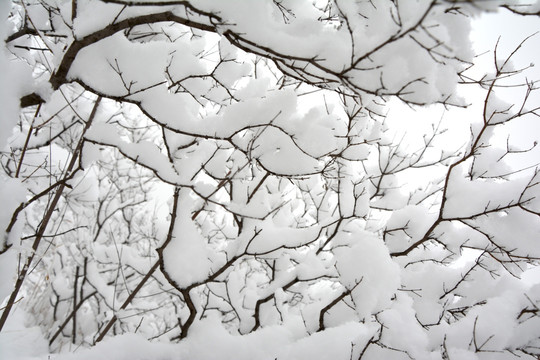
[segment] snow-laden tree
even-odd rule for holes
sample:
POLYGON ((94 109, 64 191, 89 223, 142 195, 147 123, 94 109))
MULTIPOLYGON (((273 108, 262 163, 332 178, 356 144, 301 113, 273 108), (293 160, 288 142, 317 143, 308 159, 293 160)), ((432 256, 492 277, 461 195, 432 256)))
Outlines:
POLYGON ((537 17, 540 3, 511 1, 193 0, 134 1, 120 0, 20 0, 12 1, 3 62, 18 82, 9 86, 1 141, 9 138, 2 154, 0 229, 1 309, 0 330, 9 327, 10 314, 18 310, 27 313, 29 325, 40 325, 51 352, 90 347, 107 338, 86 355, 122 348, 126 357, 198 359, 484 359, 540 359, 540 284, 521 279, 523 272, 533 272, 540 259, 540 181, 536 133, 524 140, 523 133, 538 118, 540 106, 534 81, 526 76, 531 63, 512 63, 526 39, 508 52, 493 48, 490 68, 478 67, 469 39, 471 18, 491 10, 537 17), (482 90, 473 109, 458 93, 458 85, 482 90), (429 107, 430 119, 423 121, 400 114, 405 107, 419 110, 429 107), (143 339, 180 342, 173 348, 148 343, 143 339), (445 108, 464 115, 458 120, 440 116, 445 108), (452 130, 463 125, 471 129, 465 136, 452 130), (519 102, 504 101, 509 89, 519 102), (12 102, 21 102, 17 122, 12 102))

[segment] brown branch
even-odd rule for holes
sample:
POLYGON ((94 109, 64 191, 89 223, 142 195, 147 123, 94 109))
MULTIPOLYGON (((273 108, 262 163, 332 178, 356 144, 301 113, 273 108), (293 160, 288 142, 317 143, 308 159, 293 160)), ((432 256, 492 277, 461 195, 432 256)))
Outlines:
POLYGON ((342 73, 346 73, 352 70, 362 61, 371 57, 375 53, 384 47, 402 38, 420 26, 434 6, 436 5, 437 1, 433 0, 429 5, 425 12, 421 16, 416 23, 404 31, 399 32, 396 34, 390 37, 387 41, 383 42, 353 62, 349 68, 344 69, 342 73))
MULTIPOLYGON (((264 298, 260 299, 256 302, 255 310, 253 316, 255 320, 255 324, 251 330, 251 332, 255 331, 256 330, 260 327, 261 323, 260 322, 260 309, 263 304, 273 299, 276 293, 272 293, 264 298)), ((301 280, 297 277, 296 277, 290 281, 281 288, 285 291, 295 284, 299 282, 301 280)))
MULTIPOLYGON (((511 5, 502 5, 500 6, 506 9, 515 14, 523 16, 540 16, 540 11, 534 12, 521 11, 516 9, 511 5)), ((524 7, 530 6, 531 5, 527 5, 523 4, 525 5, 515 5, 515 7, 521 6, 524 7)))
POLYGON ((76 309, 78 308, 77 299, 78 280, 79 276, 79 267, 77 264, 76 269, 73 290, 73 310, 72 335, 72 343, 75 344, 76 342, 76 309))
POLYGON ((71 21, 73 22, 77 16, 77 0, 72 0, 71 10, 71 21))
POLYGON ((165 267, 163 255, 163 252, 172 239, 173 237, 174 229, 176 221, 179 199, 179 194, 181 189, 178 185, 175 189, 173 197, 173 206, 168 234, 165 241, 157 250, 159 258, 158 262, 160 270, 168 282, 177 290, 182 294, 185 303, 189 310, 189 316, 183 324, 180 324, 180 329, 181 331, 179 335, 172 339, 182 339, 186 337, 189 329, 195 319, 197 310, 190 295, 190 291, 192 287, 183 288, 170 276, 165 267))
POLYGON ((318 331, 323 331, 325 330, 324 319, 325 314, 333 307, 351 293, 351 290, 344 290, 343 293, 327 305, 322 309, 321 310, 319 314, 319 327, 318 331))
POLYGON ((66 318, 62 324, 60 325, 58 329, 49 341, 49 346, 51 346, 54 341, 62 331, 67 325, 71 319, 75 316, 76 311, 82 306, 84 302, 93 296, 97 295, 97 291, 94 291, 86 296, 86 297, 82 298, 72 311, 66 318))
MULTIPOLYGON (((137 286, 131 293, 121 306, 120 309, 121 310, 125 309, 131 302, 148 280, 153 274, 159 265, 159 261, 156 261, 154 264, 146 274, 144 278, 141 280, 137 286)), ((94 345, 102 340, 117 320, 116 313, 109 321, 105 327, 101 331, 94 342, 94 345)))
POLYGON ((36 105, 40 105, 45 101, 39 94, 33 93, 24 96, 20 98, 20 108, 24 108, 36 105))
POLYGON ((249 203, 255 194, 259 189, 270 174, 271 173, 266 172, 262 179, 259 182, 256 186, 251 194, 249 194, 247 199, 246 204, 249 203))
POLYGON ((27 151, 32 132, 34 128, 34 122, 40 111, 42 103, 39 103, 36 110, 26 137, 25 141, 19 161, 16 171, 15 176, 15 178, 18 178, 19 176, 22 165, 26 151, 27 151))
POLYGON ((150 14, 126 19, 116 23, 107 26, 95 32, 73 42, 64 54, 61 62, 57 69, 52 75, 49 81, 54 89, 58 89, 63 84, 68 81, 67 75, 71 66, 80 50, 97 42, 115 34, 120 31, 140 25, 161 22, 176 22, 192 28, 195 28, 206 31, 215 32, 216 30, 214 26, 209 25, 182 18, 169 11, 167 12, 150 14))
MULTIPOLYGON (((0 331, 1 331, 7 320, 9 314, 15 302, 16 298, 29 271, 32 262, 52 216, 61 197, 66 184, 65 182, 61 183, 56 191, 55 195, 51 201, 36 234, 36 237, 33 243, 31 253, 26 259, 22 269, 18 276, 13 290, 8 300, 7 305, 0 318, 0 331)), ((84 141, 84 135, 91 125, 95 117, 99 105, 101 101, 101 97, 98 97, 94 104, 94 106, 84 128, 76 148, 73 152, 71 160, 65 171, 65 177, 72 176, 71 172, 74 168, 77 162, 83 147, 84 141)))
POLYGON ((37 30, 32 28, 27 27, 25 26, 19 30, 14 33, 10 35, 6 38, 5 42, 8 43, 19 38, 24 36, 27 35, 37 36, 38 34, 37 30))

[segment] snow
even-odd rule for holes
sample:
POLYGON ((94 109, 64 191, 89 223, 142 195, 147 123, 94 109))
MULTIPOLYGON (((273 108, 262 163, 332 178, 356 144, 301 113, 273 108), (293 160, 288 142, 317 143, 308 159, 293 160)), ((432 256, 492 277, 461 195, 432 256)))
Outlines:
POLYGON ((47 359, 48 355, 43 355, 48 353, 48 345, 42 334, 41 329, 37 326, 26 326, 26 313, 22 310, 18 309, 11 313, 7 323, 0 336, 0 359, 7 359, 30 360, 41 360, 47 359))
MULTIPOLYGON (((151 13, 170 11, 173 7, 129 7, 124 10, 122 4, 107 3, 97 0, 89 0, 77 4, 77 16, 73 22, 74 34, 77 39, 83 38, 109 25, 114 22, 118 22, 131 17, 135 17, 139 15, 147 15, 151 13)), ((71 17, 71 6, 63 6, 67 16, 71 17)))
MULTIPOLYGON (((30 68, 15 62, 9 61, 9 52, 3 47, 0 53, 0 67, 3 71, 0 71, 0 89, 1 107, 0 126, 3 130, 0 134, 0 149, 4 149, 6 142, 12 133, 6 129, 12 129, 15 125, 18 118, 18 104, 20 96, 25 95, 25 91, 30 88, 33 81, 30 75, 30 68), (25 73, 20 70, 27 70, 25 73)), ((3 18, 7 18, 11 7, 9 2, 3 2, 0 5, 0 14, 3 18)), ((0 27, 0 38, 5 39, 8 34, 8 27, 9 23, 3 23, 0 27)))
POLYGON ((470 179, 467 175, 467 167, 472 165, 468 163, 455 168, 449 182, 447 196, 447 203, 444 209, 443 218, 466 218, 470 216, 482 214, 485 210, 492 211, 499 208, 505 208, 510 205, 515 205, 521 194, 529 182, 529 178, 525 176, 519 178, 512 181, 487 181, 483 179, 470 179))
MULTIPOLYGON (((322 1, 298 0, 262 1, 231 0, 226 3, 209 0, 158 6, 123 6, 96 0, 78 2, 77 17, 71 25, 71 1, 48 1, 56 10, 49 12, 40 4, 14 4, 13 18, 21 24, 26 13, 35 23, 44 38, 53 51, 29 51, 9 44, 16 57, 8 61, 5 51, 0 58, 2 107, 0 146, 9 151, 2 154, 0 229, 5 229, 17 205, 62 178, 62 171, 99 92, 105 97, 85 138, 79 171, 70 178, 37 253, 39 257, 0 336, 0 357, 19 359, 248 359, 352 359, 389 359, 495 359, 538 347, 540 285, 536 263, 538 258, 537 133, 534 119, 519 119, 503 125, 505 114, 494 116, 487 129, 477 106, 437 123, 443 106, 424 107, 414 115, 401 109, 413 103, 430 104, 445 100, 462 104, 455 85, 475 54, 469 43, 470 17, 497 8, 501 1, 452 4, 425 1, 333 2, 326 9, 322 1), (169 10, 186 19, 215 26, 215 34, 168 22, 130 28, 111 35, 80 50, 69 70, 68 81, 78 81, 53 92, 47 80, 71 41, 83 38, 118 20, 169 10), (46 98, 24 162, 24 177, 12 178, 31 123, 32 109, 18 113, 18 97, 34 90, 46 98), (77 328, 67 329, 49 348, 48 339, 73 308, 76 289, 81 296, 96 292, 77 311, 77 328), (158 260, 162 262, 125 310, 118 309, 158 260), (103 341, 93 346, 97 332, 114 313, 119 320, 103 341), (196 310, 192 325, 185 323, 191 313, 178 289, 188 289, 196 310), (181 190, 175 217, 171 219, 173 186, 181 190), (187 330, 187 337, 176 343, 169 340, 187 330), (390 93, 409 103, 399 107, 390 93), (215 13, 215 17, 197 14, 197 10, 215 13), (73 268, 84 263, 84 276, 73 268), (169 221, 175 228, 167 242, 169 221), (425 15, 422 26, 409 31, 425 15), (470 146, 481 133, 477 148, 470 146)), ((24 210, 6 241, 14 246, 0 256, 0 298, 5 299, 12 287, 19 255, 26 255, 52 191, 24 210)), ((498 90, 487 102, 488 115, 517 101, 498 90)), ((24 36, 19 44, 41 43, 37 36, 24 36)), ((9 16, 7 5, 0 5, 0 13, 9 16)))
POLYGON ((300 175, 316 173, 320 170, 320 162, 316 159, 306 154, 299 149, 289 135, 280 130, 270 127, 263 129, 253 137, 244 149, 251 157, 258 160, 264 168, 273 173, 283 175, 300 175))
POLYGON ((84 349, 72 354, 64 354, 56 355, 54 359, 63 360, 75 360, 94 359, 99 356, 112 357, 119 360, 126 359, 142 359, 149 358, 163 360, 196 358, 201 360, 214 359, 217 353, 223 359, 229 359, 246 360, 255 358, 265 360, 280 358, 300 360, 317 358, 322 360, 340 358, 350 354, 351 348, 351 342, 361 344, 369 339, 374 329, 370 326, 351 322, 324 332, 315 334, 310 337, 298 337, 297 331, 283 327, 272 327, 266 328, 256 333, 244 336, 229 334, 216 320, 211 317, 197 322, 192 329, 191 337, 181 344, 151 343, 142 336, 135 334, 127 334, 104 340, 92 349, 84 349))
POLYGON ((165 269, 178 286, 185 288, 195 283, 202 281, 209 275, 211 264, 208 258, 207 243, 206 239, 202 237, 191 219, 193 211, 196 211, 195 206, 199 203, 194 201, 188 192, 184 191, 180 195, 178 210, 171 241, 167 244, 163 251, 163 260, 165 269))
POLYGON ((351 290, 356 309, 361 319, 368 318, 373 314, 384 309, 390 305, 390 300, 399 287, 400 281, 399 268, 389 256, 388 249, 380 239, 363 234, 364 236, 358 235, 350 236, 346 239, 339 240, 344 244, 334 250, 336 266, 341 282, 347 289, 351 290), (350 246, 343 246, 348 242, 350 246))
POLYGON ((163 71, 167 65, 168 56, 171 50, 167 43, 157 42, 146 43, 142 44, 131 42, 121 33, 117 33, 96 43, 81 49, 70 68, 68 77, 76 79, 78 78, 110 95, 117 96, 125 96, 166 81, 163 71), (143 80, 137 75, 144 74, 143 80))
MULTIPOLYGON (((0 197, 3 209, 0 213, 0 229, 2 229, 0 243, 1 251, 5 250, 7 246, 13 245, 18 246, 17 238, 20 236, 22 224, 16 224, 9 234, 4 232, 12 220, 10 215, 20 204, 26 200, 26 188, 22 182, 18 179, 6 178, 0 176, 0 197)), ((14 283, 16 278, 17 260, 17 251, 14 249, 10 249, 0 255, 0 274, 2 274, 0 280, 0 299, 3 299, 10 295, 14 283)))
POLYGON ((267 253, 284 247, 289 248, 297 248, 307 244, 315 240, 320 229, 320 227, 316 226, 305 228, 298 228, 282 227, 274 223, 275 222, 271 219, 259 222, 256 222, 255 229, 263 230, 249 243, 247 250, 250 253, 267 253))
POLYGON ((391 251, 401 251, 407 248, 412 244, 424 237, 425 234, 436 219, 438 214, 433 212, 421 205, 408 205, 401 209, 395 210, 386 224, 387 236, 388 241, 387 244, 391 251))
POLYGON ((149 168, 153 168, 156 174, 161 178, 173 184, 179 178, 179 174, 171 165, 166 155, 162 154, 160 149, 154 144, 147 141, 143 141, 136 143, 131 143, 124 141, 115 125, 104 123, 93 123, 86 135, 86 139, 96 142, 101 145, 107 145, 116 147, 123 154, 134 161, 140 163, 144 166, 149 168))
POLYGON ((426 332, 415 319, 415 313, 411 306, 413 302, 408 295, 398 294, 397 299, 393 304, 392 308, 382 313, 379 319, 389 331, 383 330, 385 342, 387 346, 404 350, 408 352, 412 358, 423 359, 429 359, 430 356, 427 350, 428 346, 428 336, 426 332))

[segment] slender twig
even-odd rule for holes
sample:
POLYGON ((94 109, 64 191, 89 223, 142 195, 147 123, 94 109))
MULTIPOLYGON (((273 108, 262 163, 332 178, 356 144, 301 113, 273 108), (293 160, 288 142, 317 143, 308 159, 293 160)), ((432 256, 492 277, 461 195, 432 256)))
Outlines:
MULTIPOLYGON (((15 300, 20 290, 29 271, 32 262, 36 254, 41 241, 45 233, 47 227, 50 221, 64 190, 66 183, 64 182, 59 185, 56 191, 55 195, 49 205, 36 234, 32 247, 31 254, 27 257, 22 269, 18 276, 13 290, 8 300, 7 305, 0 318, 0 331, 1 331, 7 320, 9 314, 15 302, 15 300)), ((95 117, 99 105, 101 101, 101 97, 98 97, 94 104, 94 106, 84 129, 83 130, 77 146, 74 151, 70 162, 65 171, 65 177, 72 176, 71 173, 77 163, 84 144, 84 136, 86 132, 90 127, 95 117)))

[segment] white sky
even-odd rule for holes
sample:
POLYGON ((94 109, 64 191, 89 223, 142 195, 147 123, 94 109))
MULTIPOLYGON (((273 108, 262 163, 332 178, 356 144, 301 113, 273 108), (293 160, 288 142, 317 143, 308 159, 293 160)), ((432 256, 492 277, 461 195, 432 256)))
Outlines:
MULTIPOLYGON (((473 31, 471 37, 478 52, 492 51, 500 35, 498 51, 501 57, 510 53, 524 39, 532 34, 537 33, 525 42, 516 55, 514 63, 516 67, 524 67, 531 63, 536 64, 519 78, 522 80, 537 81, 540 87, 540 32, 540 16, 519 16, 503 10, 504 18, 497 14, 486 14, 473 23, 473 31)), ((524 147, 529 147, 540 138, 540 118, 531 116, 513 125, 513 131, 518 134, 513 138, 524 147)), ((505 102, 521 104, 526 89, 523 87, 518 89, 514 88, 508 91, 499 90, 499 96, 504 98, 505 102)), ((528 100, 529 108, 540 106, 539 91, 528 100)), ((536 149, 531 155, 530 163, 540 161, 540 149, 536 149)), ((492 61, 492 54, 487 60, 492 61)))
MULTIPOLYGON (((540 31, 540 17, 536 16, 521 16, 512 14, 508 11, 502 10, 499 14, 485 14, 473 22, 473 30, 471 37, 477 49, 481 51, 485 51, 492 50, 497 42, 497 38, 501 36, 500 46, 502 50, 507 51, 512 48, 520 41, 526 37, 536 32, 540 31), (504 13, 504 21, 502 16, 504 13)), ((530 59, 538 59, 539 55, 538 49, 540 48, 540 33, 529 40, 520 51, 521 55, 530 59)), ((540 62, 536 70, 539 79, 540 77, 540 62)))
MULTIPOLYGON (((519 16, 505 10, 496 13, 485 14, 473 21, 473 30, 471 34, 474 49, 477 54, 487 53, 477 58, 475 69, 480 76, 487 72, 493 71, 493 51, 499 37, 498 58, 505 57, 512 52, 519 43, 528 36, 540 31, 540 16, 519 16)), ((405 131, 409 133, 415 128, 420 128, 437 121, 444 115, 449 131, 459 144, 469 140, 469 125, 475 116, 476 120, 481 114, 485 92, 479 90, 476 85, 459 87, 459 91, 471 106, 466 109, 452 108, 448 111, 444 111, 441 107, 430 107, 413 110, 398 102, 392 103, 389 109, 389 117, 399 121, 395 126, 402 126, 405 131)), ((513 58, 516 67, 524 67, 531 63, 537 64, 521 76, 515 78, 514 83, 521 83, 527 80, 537 80, 540 87, 540 32, 527 41, 513 58)), ((513 139, 525 146, 529 146, 540 137, 540 119, 531 117, 515 124, 512 131, 520 133, 513 139)), ((506 90, 497 89, 497 95, 502 98, 508 103, 521 105, 525 91, 525 87, 506 90)), ((529 99, 528 105, 540 106, 540 100, 537 95, 529 99)), ((540 151, 536 153, 540 160, 540 151)))
MULTIPOLYGON (((530 35, 540 31, 540 16, 528 16, 528 17, 509 15, 502 21, 499 15, 486 14, 473 23, 473 32, 471 36, 475 44, 475 48, 481 51, 485 51, 493 49, 499 35, 501 36, 500 45, 500 49, 506 53, 511 50, 523 39, 530 35)), ((528 79, 533 80, 538 80, 540 85, 540 32, 527 41, 519 52, 518 61, 521 60, 523 65, 531 61, 536 66, 528 71, 528 79)), ((529 120, 518 129, 519 133, 520 139, 524 144, 529 144, 540 137, 540 119, 537 118, 529 120)), ((529 284, 535 284, 540 278, 540 267, 536 267, 524 273, 522 277, 525 282, 529 284)), ((514 98, 519 101, 522 91, 515 91, 514 94, 508 92, 507 96, 514 98)), ((536 151, 532 156, 531 161, 537 162, 540 161, 540 152, 536 151)), ((537 94, 535 97, 537 106, 540 102, 537 94)))

